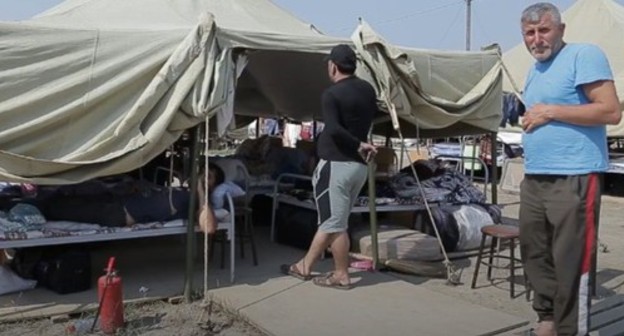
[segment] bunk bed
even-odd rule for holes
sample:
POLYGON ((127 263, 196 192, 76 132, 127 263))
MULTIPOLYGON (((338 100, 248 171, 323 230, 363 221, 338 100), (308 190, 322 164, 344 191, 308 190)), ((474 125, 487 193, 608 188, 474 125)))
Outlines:
MULTIPOLYGON (((277 212, 281 204, 287 204, 292 206, 309 210, 316 212, 316 206, 313 200, 309 199, 305 200, 301 200, 285 193, 279 187, 284 185, 282 182, 284 178, 306 181, 310 181, 313 179, 309 176, 293 174, 283 174, 278 177, 272 195, 273 201, 271 221, 271 229, 270 233, 271 241, 274 242, 276 237, 276 224, 277 212)), ((412 212, 426 209, 425 208, 424 204, 398 204, 397 202, 391 201, 390 203, 376 202, 375 210, 379 213, 386 212, 412 212)), ((368 205, 356 205, 351 210, 351 214, 356 214, 369 213, 371 210, 368 205)))

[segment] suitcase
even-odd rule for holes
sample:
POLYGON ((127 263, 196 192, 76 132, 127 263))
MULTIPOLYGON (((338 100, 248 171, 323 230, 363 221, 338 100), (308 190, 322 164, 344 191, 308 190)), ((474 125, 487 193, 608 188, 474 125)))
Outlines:
POLYGON ((283 244, 306 250, 308 249, 317 230, 317 222, 318 220, 316 211, 286 204, 280 204, 276 214, 276 236, 277 242, 283 244))
POLYGON ((36 278, 39 284, 59 294, 68 294, 88 290, 91 286, 91 258, 88 251, 79 249, 70 249, 58 253, 54 253, 43 257, 37 265, 35 271, 36 278))

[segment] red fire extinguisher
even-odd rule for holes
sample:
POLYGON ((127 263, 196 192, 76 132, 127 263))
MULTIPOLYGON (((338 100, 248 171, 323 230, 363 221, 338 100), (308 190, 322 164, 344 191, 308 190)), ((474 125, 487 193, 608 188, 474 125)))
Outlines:
POLYGON ((108 335, 116 332, 116 331, 124 326, 124 318, 122 286, 122 279, 119 277, 114 269, 115 258, 111 257, 109 260, 105 275, 101 276, 98 281, 98 297, 99 303, 97 319, 99 316, 100 324, 100 330, 108 335))

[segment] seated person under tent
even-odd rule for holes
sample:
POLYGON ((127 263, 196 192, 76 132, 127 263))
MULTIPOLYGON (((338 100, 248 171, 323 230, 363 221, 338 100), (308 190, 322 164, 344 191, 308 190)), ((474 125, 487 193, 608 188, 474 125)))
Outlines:
MULTIPOLYGON (((177 219, 186 219, 189 215, 190 192, 187 188, 171 187, 165 187, 143 181, 125 180, 109 188, 101 187, 95 192, 93 188, 61 187, 56 192, 39 201, 38 205, 47 220, 61 220, 96 224, 109 227, 121 227, 140 223, 165 222, 177 219)), ((243 196, 245 192, 236 183, 224 181, 224 173, 219 166, 211 163, 208 170, 208 178, 205 182, 203 173, 199 179, 197 188, 199 220, 201 229, 213 233, 216 227, 216 221, 214 217, 214 211, 225 207, 225 197, 228 192, 233 197, 243 196), (205 202, 204 182, 208 187, 210 202, 205 202)))

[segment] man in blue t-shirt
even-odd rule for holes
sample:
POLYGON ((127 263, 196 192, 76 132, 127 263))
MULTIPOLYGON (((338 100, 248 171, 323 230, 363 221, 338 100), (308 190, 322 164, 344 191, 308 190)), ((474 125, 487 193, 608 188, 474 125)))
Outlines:
POLYGON ((527 110, 522 121, 525 158, 525 177, 521 185, 520 234, 521 253, 526 274, 535 292, 533 307, 540 319, 535 331, 536 335, 587 335, 588 331, 591 279, 590 274, 594 264, 601 191, 600 174, 608 169, 606 125, 620 123, 621 113, 610 67, 605 55, 597 46, 586 44, 567 44, 562 40, 565 28, 558 9, 550 3, 537 3, 525 9, 521 18, 522 35, 527 49, 537 61, 530 70, 526 82, 523 96, 527 110))

